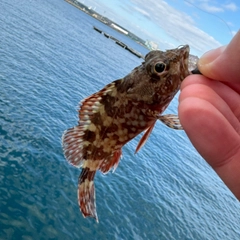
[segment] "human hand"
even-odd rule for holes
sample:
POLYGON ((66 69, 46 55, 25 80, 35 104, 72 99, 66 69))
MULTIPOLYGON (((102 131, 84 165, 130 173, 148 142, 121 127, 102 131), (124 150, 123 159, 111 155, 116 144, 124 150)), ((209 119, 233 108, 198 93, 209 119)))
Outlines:
POLYGON ((189 138, 194 146, 204 159, 208 162, 237 198, 240 200, 240 32, 239 30, 230 43, 226 46, 208 52, 201 57, 198 63, 198 68, 203 75, 190 75, 183 81, 179 98, 179 115, 180 121, 189 138))

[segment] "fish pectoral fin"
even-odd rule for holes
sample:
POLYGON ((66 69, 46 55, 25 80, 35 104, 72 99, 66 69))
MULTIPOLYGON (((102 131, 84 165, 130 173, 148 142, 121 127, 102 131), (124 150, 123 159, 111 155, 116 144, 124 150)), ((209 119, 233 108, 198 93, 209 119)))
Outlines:
POLYGON ((110 157, 103 160, 99 168, 100 171, 102 171, 102 173, 107 174, 111 168, 113 168, 113 172, 115 171, 118 165, 122 154, 122 150, 120 149, 116 151, 110 156, 110 157))
POLYGON ((98 223, 97 211, 96 213, 96 211, 95 192, 94 181, 93 181, 96 171, 91 171, 91 169, 87 167, 83 168, 78 181, 78 201, 80 209, 84 217, 91 217, 95 218, 98 223))
POLYGON ((155 121, 145 132, 141 139, 140 140, 136 148, 135 153, 135 154, 143 147, 152 131, 155 124, 155 121))
POLYGON ((183 130, 183 127, 182 127, 178 116, 173 114, 166 114, 168 115, 159 116, 158 119, 164 123, 164 124, 170 128, 177 130, 183 130))

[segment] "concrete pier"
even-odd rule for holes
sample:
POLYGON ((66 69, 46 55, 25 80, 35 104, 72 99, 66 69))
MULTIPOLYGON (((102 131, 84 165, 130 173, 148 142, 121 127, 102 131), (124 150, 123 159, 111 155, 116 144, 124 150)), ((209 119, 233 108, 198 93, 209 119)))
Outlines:
POLYGON ((113 40, 113 42, 114 40, 116 44, 123 48, 127 50, 131 53, 138 57, 139 58, 143 58, 144 60, 144 56, 140 53, 126 45, 126 44, 115 38, 107 33, 104 32, 100 29, 95 26, 93 26, 93 29, 101 34, 102 34, 107 38, 109 38, 113 40))

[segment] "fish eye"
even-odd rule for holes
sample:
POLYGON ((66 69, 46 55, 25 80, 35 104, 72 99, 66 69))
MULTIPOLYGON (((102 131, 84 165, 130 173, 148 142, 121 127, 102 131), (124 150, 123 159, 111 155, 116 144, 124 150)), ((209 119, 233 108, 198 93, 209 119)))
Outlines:
POLYGON ((154 69, 156 73, 160 73, 164 71, 166 67, 166 65, 164 63, 160 62, 158 64, 157 62, 154 68, 154 69))

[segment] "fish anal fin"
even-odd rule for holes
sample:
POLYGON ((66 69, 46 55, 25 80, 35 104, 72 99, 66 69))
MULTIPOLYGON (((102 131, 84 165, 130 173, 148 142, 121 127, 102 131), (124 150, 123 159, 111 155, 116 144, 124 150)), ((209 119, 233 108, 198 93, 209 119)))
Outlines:
POLYGON ((99 170, 100 170, 105 174, 106 174, 111 170, 109 169, 113 168, 113 172, 115 171, 119 163, 121 155, 122 155, 122 150, 120 149, 116 151, 110 156, 112 157, 107 158, 104 160, 102 162, 99 168, 99 170))
POLYGON ((90 168, 86 167, 87 168, 83 168, 78 181, 78 201, 80 209, 84 217, 93 217, 98 223, 98 219, 96 209, 95 195, 94 178, 96 171, 92 171, 90 168))
POLYGON ((155 124, 155 121, 145 132, 141 139, 140 140, 136 148, 135 153, 136 154, 146 142, 152 131, 155 124))
POLYGON ((164 123, 164 124, 170 128, 177 130, 183 130, 183 127, 182 127, 178 116, 173 114, 166 114, 168 115, 159 116, 158 119, 164 123))

